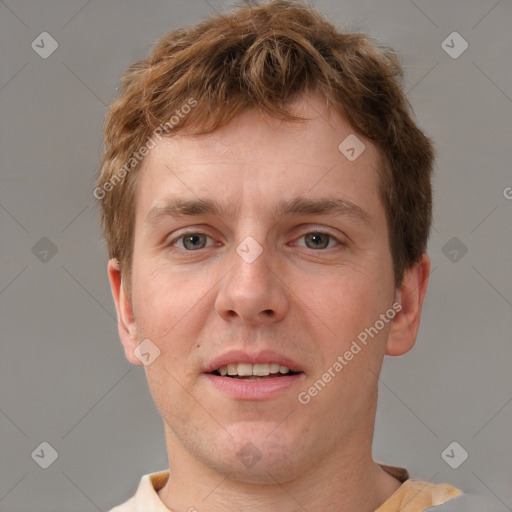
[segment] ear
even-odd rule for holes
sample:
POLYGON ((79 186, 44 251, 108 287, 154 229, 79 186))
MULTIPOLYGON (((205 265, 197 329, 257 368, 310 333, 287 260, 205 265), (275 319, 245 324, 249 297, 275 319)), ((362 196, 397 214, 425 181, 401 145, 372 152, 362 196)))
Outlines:
POLYGON ((122 281, 118 260, 114 258, 109 260, 108 267, 108 274, 112 293, 116 308, 118 320, 118 332, 125 351, 126 356, 129 362, 136 365, 142 365, 141 361, 134 356, 134 351, 138 344, 137 328, 130 298, 126 293, 124 285, 122 281))
POLYGON ((394 316, 386 345, 386 355, 396 356, 402 355, 411 350, 415 343, 419 328, 423 302, 427 290, 431 264, 428 256, 425 252, 420 261, 411 268, 405 271, 403 281, 401 286, 397 293, 396 302, 401 305, 401 310, 394 316))

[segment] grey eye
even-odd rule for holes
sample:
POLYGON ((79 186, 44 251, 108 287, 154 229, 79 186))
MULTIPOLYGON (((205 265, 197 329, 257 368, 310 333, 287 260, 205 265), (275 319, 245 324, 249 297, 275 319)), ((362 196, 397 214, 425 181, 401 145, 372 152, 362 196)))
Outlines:
POLYGON ((208 237, 206 235, 193 233, 192 234, 188 234, 181 237, 178 241, 179 244, 180 240, 183 248, 187 250, 194 250, 201 249, 206 247, 208 237))

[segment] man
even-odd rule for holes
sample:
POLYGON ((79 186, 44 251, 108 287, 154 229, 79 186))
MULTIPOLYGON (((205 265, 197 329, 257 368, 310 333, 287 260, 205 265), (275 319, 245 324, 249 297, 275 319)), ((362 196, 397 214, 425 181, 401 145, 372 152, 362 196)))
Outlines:
POLYGON ((462 492, 452 486, 411 480, 406 470, 375 463, 371 454, 379 375, 384 355, 402 355, 414 346, 431 267, 426 248, 431 222, 431 173, 434 159, 431 142, 413 122, 400 84, 401 69, 392 51, 375 46, 366 35, 340 33, 310 7, 294 2, 276 1, 263 5, 250 5, 164 36, 146 60, 133 64, 124 75, 121 92, 109 111, 105 128, 106 145, 95 195, 101 203, 101 219, 110 255, 108 271, 119 320, 119 333, 129 362, 144 366, 150 390, 164 421, 170 471, 145 475, 134 497, 113 511, 218 511, 222 510, 394 512, 418 512, 450 501, 462 492))

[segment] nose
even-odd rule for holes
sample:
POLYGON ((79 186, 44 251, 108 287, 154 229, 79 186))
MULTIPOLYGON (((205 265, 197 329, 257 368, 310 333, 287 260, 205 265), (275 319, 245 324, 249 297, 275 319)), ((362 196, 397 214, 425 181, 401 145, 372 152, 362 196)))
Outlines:
POLYGON ((238 252, 233 255, 233 267, 223 281, 216 299, 215 307, 218 314, 225 320, 231 322, 239 322, 246 325, 253 326, 268 324, 282 320, 286 316, 289 306, 289 291, 284 283, 278 276, 278 270, 273 261, 269 250, 263 249, 260 255, 253 261, 245 259, 238 252))

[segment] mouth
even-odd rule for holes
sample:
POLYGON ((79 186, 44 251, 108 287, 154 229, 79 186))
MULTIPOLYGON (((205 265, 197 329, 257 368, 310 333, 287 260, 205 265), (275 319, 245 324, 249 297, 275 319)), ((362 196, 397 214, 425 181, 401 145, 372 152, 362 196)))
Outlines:
POLYGON ((302 384, 306 378, 306 374, 296 362, 287 357, 272 350, 266 350, 251 354, 246 352, 234 350, 214 359, 203 370, 208 385, 225 396, 238 401, 263 401, 273 399, 277 399, 282 395, 290 392, 302 384))
POLYGON ((293 371, 285 365, 273 362, 267 363, 259 363, 255 364, 249 363, 232 363, 221 366, 209 373, 212 375, 234 379, 248 381, 256 381, 273 379, 296 375, 303 372, 293 371))

